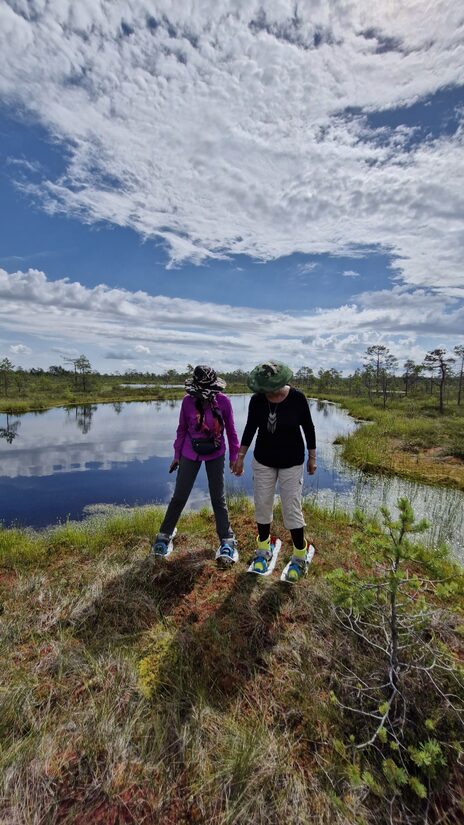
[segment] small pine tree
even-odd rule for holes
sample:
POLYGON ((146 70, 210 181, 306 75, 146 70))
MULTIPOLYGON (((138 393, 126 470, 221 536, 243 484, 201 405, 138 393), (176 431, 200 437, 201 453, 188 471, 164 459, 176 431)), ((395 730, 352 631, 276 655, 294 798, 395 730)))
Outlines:
POLYGON ((387 508, 381 508, 382 524, 370 521, 360 512, 356 513, 357 532, 355 543, 362 559, 372 570, 372 574, 362 576, 354 571, 338 570, 329 575, 334 591, 336 622, 352 639, 350 649, 345 653, 336 691, 331 694, 332 707, 338 708, 350 735, 344 751, 348 781, 353 768, 362 764, 361 780, 369 790, 387 800, 400 821, 419 822, 423 812, 418 811, 418 820, 406 818, 414 799, 429 803, 434 792, 443 788, 446 772, 456 765, 457 752, 453 745, 454 731, 464 723, 464 677, 454 654, 436 637, 432 629, 441 613, 426 596, 453 598, 453 594, 462 592, 464 576, 446 561, 446 554, 436 550, 433 554, 411 541, 428 527, 426 520, 416 521, 411 504, 405 498, 398 500, 398 517, 394 518, 387 508), (435 718, 440 720, 441 738, 433 737, 436 725, 435 718))

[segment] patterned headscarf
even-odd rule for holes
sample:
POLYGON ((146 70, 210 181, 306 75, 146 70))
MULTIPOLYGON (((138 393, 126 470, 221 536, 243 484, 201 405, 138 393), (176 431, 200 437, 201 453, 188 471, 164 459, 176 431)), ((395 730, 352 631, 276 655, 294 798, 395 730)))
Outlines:
POLYGON ((199 365, 194 368, 193 376, 185 381, 185 388, 188 394, 196 398, 201 398, 207 401, 213 401, 218 393, 226 387, 226 382, 222 379, 218 377, 214 369, 208 366, 203 365, 199 365))

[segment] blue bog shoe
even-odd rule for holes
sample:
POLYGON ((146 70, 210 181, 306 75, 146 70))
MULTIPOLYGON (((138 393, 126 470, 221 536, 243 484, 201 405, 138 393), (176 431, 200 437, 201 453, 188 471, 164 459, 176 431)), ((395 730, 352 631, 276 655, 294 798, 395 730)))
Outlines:
POLYGON ((271 575, 275 567, 282 544, 280 539, 275 536, 271 536, 266 540, 261 542, 257 539, 257 547, 253 558, 247 572, 261 576, 267 576, 271 575))
POLYGON ((160 540, 155 542, 152 546, 152 551, 155 555, 162 556, 166 556, 168 553, 168 543, 160 540))
POLYGON ((220 546, 216 553, 216 561, 226 564, 234 563, 238 561, 237 543, 235 537, 226 537, 221 540, 220 546))
POLYGON ((285 581, 294 584, 298 583, 303 576, 307 573, 308 567, 314 556, 316 549, 313 543, 306 542, 306 548, 304 551, 294 547, 294 552, 289 562, 284 569, 281 575, 281 581, 285 581))
POLYGON ((271 550, 258 550, 256 553, 252 563, 253 565, 253 571, 261 574, 265 574, 268 570, 270 561, 271 561, 273 554, 271 550))
POLYGON ((305 560, 300 558, 292 557, 291 561, 286 572, 286 579, 291 582, 294 583, 298 582, 304 575, 306 571, 306 565, 305 560))
POLYGON ((167 534, 159 533, 151 549, 152 554, 156 556, 168 556, 172 550, 172 537, 167 534))
POLYGON ((272 557, 271 539, 270 535, 267 539, 260 541, 258 536, 256 540, 257 548, 252 563, 253 572, 264 574, 268 571, 270 561, 272 557))

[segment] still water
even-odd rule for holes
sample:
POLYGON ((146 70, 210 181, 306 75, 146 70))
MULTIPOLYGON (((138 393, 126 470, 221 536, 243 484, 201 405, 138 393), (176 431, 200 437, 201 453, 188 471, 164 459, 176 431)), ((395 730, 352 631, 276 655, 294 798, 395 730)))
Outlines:
MULTIPOLYGON (((175 478, 167 473, 172 456, 172 446, 181 401, 120 403, 52 410, 15 416, 0 415, 0 520, 7 526, 14 524, 41 527, 69 518, 80 519, 91 504, 102 503, 133 505, 168 501, 172 493, 175 478)), ((349 434, 359 425, 344 411, 331 403, 312 400, 310 404, 318 441, 318 470, 314 477, 305 476, 304 494, 325 507, 352 510, 355 505, 374 513, 383 504, 393 508, 398 496, 408 496, 418 517, 425 516, 433 524, 426 539, 430 545, 445 540, 462 559, 464 555, 464 493, 391 478, 369 476, 351 468, 342 461, 339 448, 332 443, 337 436, 349 434)), ((238 480, 226 470, 227 491, 251 493, 250 450, 244 476, 238 480)), ((189 507, 197 508, 208 502, 206 475, 202 467, 189 502, 189 507)), ((249 395, 231 396, 237 429, 240 437, 246 418, 249 395)))

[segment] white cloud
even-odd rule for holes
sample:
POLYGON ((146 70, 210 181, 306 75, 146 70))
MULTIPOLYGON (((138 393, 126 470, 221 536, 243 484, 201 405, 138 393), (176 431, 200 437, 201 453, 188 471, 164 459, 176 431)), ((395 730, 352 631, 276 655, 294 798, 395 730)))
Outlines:
POLYGON ((355 111, 381 111, 409 104, 452 85, 464 84, 464 18, 456 0, 394 0, 376 4, 368 0, 295 3, 291 0, 235 0, 150 1, 58 0, 54 2, 9 0, 0 4, 0 48, 2 56, 0 94, 14 105, 22 105, 65 145, 68 159, 65 175, 35 187, 48 210, 74 213, 89 222, 105 220, 166 241, 173 263, 241 253, 265 260, 293 253, 355 254, 374 245, 396 256, 399 276, 410 285, 426 285, 451 295, 462 289, 464 132, 410 145, 411 128, 375 131, 355 111))
POLYGON ((356 278, 360 277, 360 273, 353 270, 346 270, 342 272, 343 277, 354 278, 356 278))
POLYGON ((111 351, 105 354, 105 359, 116 360, 127 361, 131 361, 133 357, 133 352, 129 351, 111 351))
POLYGON ((37 174, 43 171, 41 164, 37 161, 31 161, 25 158, 21 157, 7 157, 6 160, 6 164, 20 169, 30 174, 37 174))
POLYGON ((10 345, 9 350, 12 353, 18 355, 28 355, 32 354, 32 350, 27 346, 22 344, 17 344, 13 345, 10 345))
POLYGON ((0 325, 5 332, 17 336, 27 331, 30 340, 35 336, 41 349, 83 351, 90 355, 93 364, 104 371, 106 358, 136 364, 141 355, 154 352, 148 369, 164 369, 169 366, 185 367, 186 363, 209 361, 219 368, 249 368, 270 354, 296 367, 310 363, 314 368, 335 366, 346 371, 358 366, 367 345, 382 341, 400 358, 415 347, 424 353, 433 346, 442 345, 449 348, 463 340, 464 303, 454 298, 446 299, 436 293, 423 289, 410 290, 400 286, 378 292, 365 292, 358 295, 354 303, 334 309, 320 309, 312 312, 294 313, 209 303, 112 288, 103 284, 92 289, 66 279, 50 281, 43 272, 32 270, 10 274, 0 268, 0 325))
POLYGON ((73 348, 57 347, 51 347, 51 351, 59 355, 63 358, 71 358, 78 357, 80 353, 79 353, 78 349, 73 348))
POLYGON ((131 361, 141 355, 146 355, 151 353, 150 347, 141 344, 137 344, 132 350, 115 350, 107 352, 104 357, 107 359, 128 361, 129 360, 131 361))
POLYGON ((312 272, 317 268, 318 264, 317 262, 306 262, 308 263, 303 263, 298 265, 296 269, 297 269, 297 273, 304 275, 308 273, 312 272))
POLYGON ((295 269, 291 269, 288 276, 288 285, 291 287, 293 283, 300 285, 307 285, 311 283, 312 278, 312 274, 318 266, 318 262, 309 262, 298 264, 295 269))

